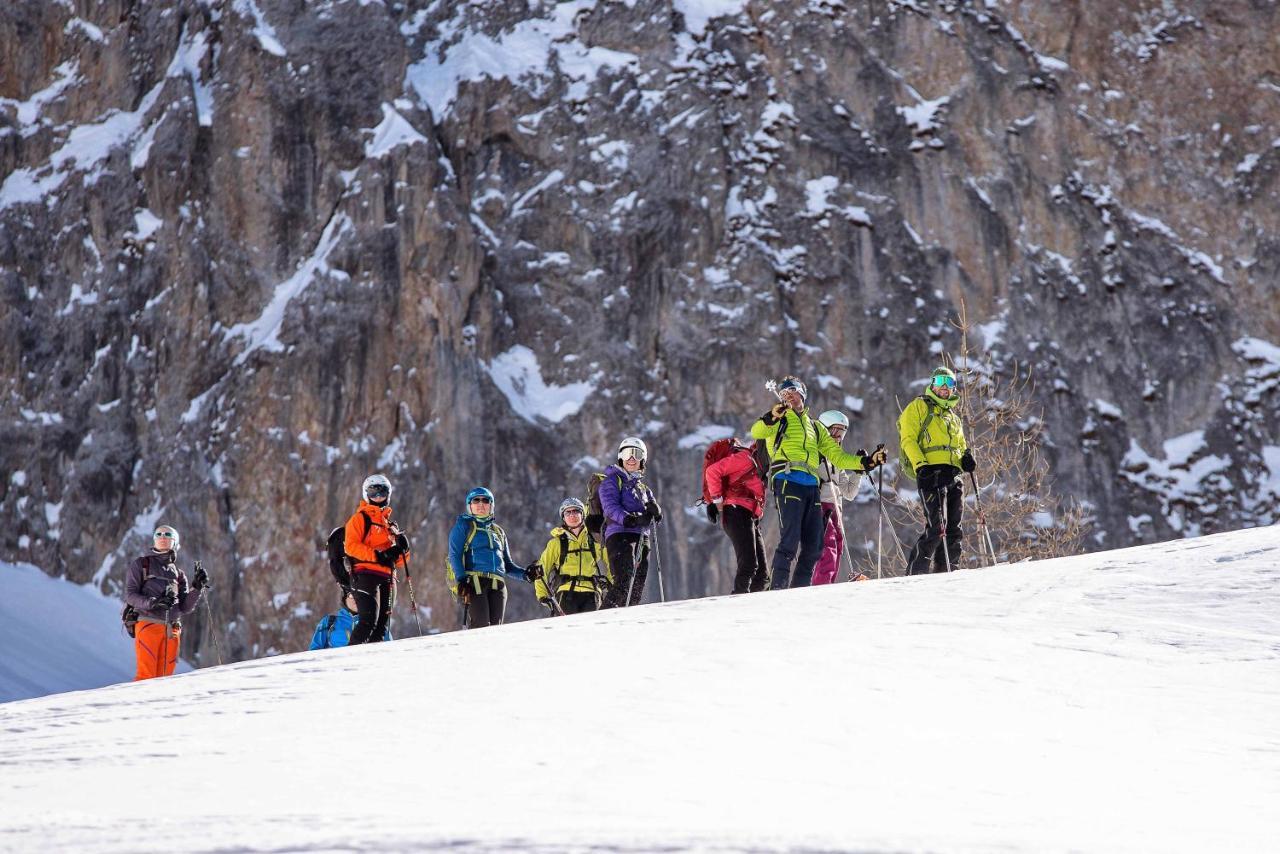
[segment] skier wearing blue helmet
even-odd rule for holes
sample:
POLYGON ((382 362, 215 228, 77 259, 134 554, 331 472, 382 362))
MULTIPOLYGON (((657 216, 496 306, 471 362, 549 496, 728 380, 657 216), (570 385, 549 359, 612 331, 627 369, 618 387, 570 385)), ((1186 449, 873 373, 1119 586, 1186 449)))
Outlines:
POLYGON ((451 590, 465 606, 464 623, 468 629, 502 624, 505 612, 507 577, 512 575, 530 583, 534 577, 512 560, 506 531, 494 521, 495 499, 493 493, 485 487, 476 487, 466 495, 466 512, 458 517, 449 535, 446 577, 451 590))

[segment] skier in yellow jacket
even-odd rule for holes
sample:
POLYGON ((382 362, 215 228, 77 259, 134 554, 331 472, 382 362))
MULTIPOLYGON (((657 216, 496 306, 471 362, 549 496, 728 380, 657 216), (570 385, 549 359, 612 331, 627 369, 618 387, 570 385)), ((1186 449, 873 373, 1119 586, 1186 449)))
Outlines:
POLYGON ((886 454, 882 445, 866 455, 848 453, 831 436, 826 427, 811 416, 806 405, 807 388, 797 377, 787 376, 778 388, 779 402, 752 424, 751 438, 766 440, 771 462, 769 476, 780 525, 779 542, 773 557, 770 590, 809 585, 814 568, 823 548, 824 526, 819 487, 819 465, 825 459, 833 468, 868 472, 886 462, 886 454), (793 561, 795 565, 795 578, 791 578, 793 561))
POLYGON ((585 525, 585 505, 578 498, 564 499, 559 508, 561 525, 552 529, 550 539, 537 564, 541 571, 535 581, 535 593, 539 601, 554 614, 571 614, 598 609, 604 589, 609 582, 606 550, 597 544, 585 525))
POLYGON ((975 461, 968 449, 959 415, 954 411, 959 395, 955 374, 945 367, 939 367, 933 373, 923 394, 906 405, 898 420, 903 467, 914 472, 925 513, 925 528, 908 557, 908 572, 913 575, 929 573, 931 561, 934 573, 955 569, 961 550, 962 487, 958 477, 959 473, 974 471, 975 461))

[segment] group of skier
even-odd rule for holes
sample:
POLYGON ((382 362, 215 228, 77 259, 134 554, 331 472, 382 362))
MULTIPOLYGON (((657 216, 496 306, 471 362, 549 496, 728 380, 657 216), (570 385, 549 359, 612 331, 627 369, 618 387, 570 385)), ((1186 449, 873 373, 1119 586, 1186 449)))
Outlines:
MULTIPOLYGON (((775 390, 779 401, 751 425, 752 445, 733 438, 715 441, 704 457, 702 495, 708 519, 723 529, 735 551, 736 565, 733 594, 834 582, 838 576, 845 540, 842 504, 855 496, 862 476, 888 461, 884 445, 849 453, 841 446, 850 426, 847 416, 833 409, 812 417, 805 383, 789 376, 775 390), (779 521, 779 541, 768 563, 760 527, 769 494, 779 521)), ((559 504, 557 521, 537 561, 522 567, 512 559, 507 533, 495 520, 496 498, 486 486, 472 489, 450 531, 445 565, 447 585, 463 607, 467 629, 503 623, 509 579, 531 582, 538 601, 556 615, 633 605, 641 602, 663 510, 644 478, 649 448, 640 438, 627 437, 619 444, 615 462, 590 478, 586 502, 570 496, 559 504)), ((925 514, 924 530, 907 557, 910 575, 953 569, 961 551, 962 493, 958 475, 976 468, 955 408, 960 396, 954 372, 942 366, 933 372, 923 393, 907 405, 898 420, 901 469, 917 481, 925 514)), ((411 543, 391 518, 391 482, 377 473, 364 480, 360 506, 330 539, 332 571, 342 588, 342 609, 320 621, 312 641, 312 649, 387 640, 396 567, 407 566, 411 543)), ((140 612, 136 643, 139 679, 173 672, 182 615, 194 610, 209 579, 199 567, 191 584, 176 563, 177 533, 167 525, 157 529, 152 553, 133 562, 126 580, 126 601, 140 612)))

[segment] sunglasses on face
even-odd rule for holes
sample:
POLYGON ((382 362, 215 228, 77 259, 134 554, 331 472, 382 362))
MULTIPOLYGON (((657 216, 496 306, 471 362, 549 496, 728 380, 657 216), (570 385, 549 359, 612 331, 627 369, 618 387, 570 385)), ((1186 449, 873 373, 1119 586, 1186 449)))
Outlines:
POLYGON ((581 516, 583 511, 575 509, 570 509, 565 511, 564 512, 563 516, 581 516))
POLYGON ((175 535, 171 533, 165 532, 156 532, 154 535, 154 539, 173 539, 175 535))
POLYGON ((471 499, 471 503, 491 504, 493 500, 486 497, 479 497, 471 499))

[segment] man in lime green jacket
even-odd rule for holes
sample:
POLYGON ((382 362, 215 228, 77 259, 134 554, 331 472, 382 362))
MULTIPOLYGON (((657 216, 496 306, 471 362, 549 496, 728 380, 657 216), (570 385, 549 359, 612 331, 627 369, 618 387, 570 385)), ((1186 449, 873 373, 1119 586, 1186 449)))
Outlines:
POLYGON ((779 402, 751 426, 751 437, 766 440, 771 462, 770 479, 781 530, 779 543, 773 557, 770 589, 784 589, 791 585, 792 562, 796 562, 794 586, 807 586, 822 549, 824 530, 824 521, 821 508, 818 473, 821 460, 825 457, 835 468, 869 472, 883 463, 887 457, 882 445, 866 456, 847 452, 829 434, 826 428, 810 415, 806 405, 807 389, 798 378, 788 376, 778 388, 779 402))
POLYGON ((975 464, 966 442, 961 421, 954 408, 960 397, 954 373, 945 367, 939 367, 933 373, 924 393, 906 406, 898 419, 898 425, 902 457, 914 470, 925 514, 925 529, 908 556, 908 572, 913 575, 929 573, 931 561, 934 573, 954 569, 961 550, 962 486, 957 476, 962 472, 973 472, 975 464))

